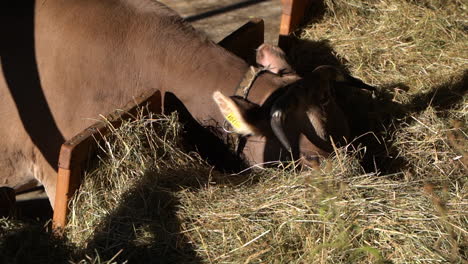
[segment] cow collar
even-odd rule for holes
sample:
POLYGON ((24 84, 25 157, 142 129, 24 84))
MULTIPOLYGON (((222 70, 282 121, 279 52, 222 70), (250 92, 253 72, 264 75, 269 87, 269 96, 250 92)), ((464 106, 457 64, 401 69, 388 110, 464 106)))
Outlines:
MULTIPOLYGON (((236 88, 235 87, 234 96, 238 96, 244 98, 242 99, 247 99, 250 91, 254 83, 260 75, 270 70, 268 67, 264 67, 258 68, 251 65, 244 75, 242 79, 236 88)), ((242 153, 247 141, 246 137, 239 134, 234 134, 234 131, 232 131, 229 122, 225 119, 223 125, 223 130, 227 133, 231 135, 234 140, 235 150, 237 155, 240 155, 242 153)))
MULTIPOLYGON (((242 99, 247 99, 247 98, 252 87, 257 78, 263 73, 269 71, 269 67, 258 67, 250 66, 237 86, 234 91, 234 96, 238 96, 244 98, 242 99)), ((235 133, 235 132, 231 130, 231 126, 227 120, 224 120, 222 127, 223 129, 226 133, 231 134, 235 133)))
POLYGON ((245 99, 247 99, 247 98, 252 87, 258 76, 259 76, 263 73, 269 71, 269 67, 263 67, 259 68, 252 66, 251 65, 244 75, 243 79, 240 82, 236 88, 234 94, 235 96, 239 96, 245 99))

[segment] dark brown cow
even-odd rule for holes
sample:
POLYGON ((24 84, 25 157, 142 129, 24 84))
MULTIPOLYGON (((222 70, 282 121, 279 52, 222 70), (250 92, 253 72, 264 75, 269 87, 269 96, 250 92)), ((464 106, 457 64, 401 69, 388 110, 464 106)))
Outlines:
POLYGON ((325 65, 316 68, 306 78, 300 78, 288 63, 284 53, 279 47, 263 44, 257 51, 257 64, 282 78, 284 82, 283 86, 277 89, 264 92, 261 97, 256 97, 255 101, 237 96, 228 97, 218 91, 214 93, 213 97, 224 116, 231 124, 235 132, 244 135, 256 136, 256 140, 251 138, 250 143, 264 140, 267 145, 252 149, 263 151, 263 161, 280 160, 291 158, 296 159, 300 158, 301 163, 312 166, 316 164, 320 157, 327 157, 333 150, 331 139, 337 144, 344 144, 350 133, 346 117, 334 99, 334 84, 339 82, 369 90, 376 90, 361 81, 344 73, 336 67, 325 65), (277 147, 280 142, 281 147, 277 147))
MULTIPOLYGON (((315 70, 316 78, 300 79, 287 63, 281 50, 271 46, 260 47, 257 62, 270 69, 255 80, 247 99, 228 97, 250 69, 245 62, 212 42, 185 23, 179 15, 160 3, 149 0, 39 0, 22 2, 21 8, 2 8, 0 55, 2 73, 0 77, 0 185, 23 190, 40 183, 44 185, 52 204, 55 194, 57 157, 62 143, 93 123, 101 113, 105 115, 132 100, 135 96, 154 90, 160 90, 163 96, 165 111, 185 108, 200 125, 223 124, 223 114, 236 113, 235 119, 248 129, 239 132, 255 135, 250 137, 244 150, 244 156, 251 165, 281 159, 291 151, 295 158, 325 156, 332 151, 329 136, 340 138, 347 135, 347 125, 341 112, 334 102, 329 85, 334 76, 328 68, 315 70)), ((220 140, 206 141, 192 138, 200 151, 217 150, 220 140)), ((213 159, 215 163, 223 162, 224 156, 220 160, 213 159)))

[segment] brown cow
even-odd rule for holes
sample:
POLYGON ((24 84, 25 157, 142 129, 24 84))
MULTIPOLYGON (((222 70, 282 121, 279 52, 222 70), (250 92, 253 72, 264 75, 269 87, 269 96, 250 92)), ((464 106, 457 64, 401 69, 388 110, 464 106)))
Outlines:
MULTIPOLYGON (((0 26, 2 38, 0 45, 1 70, 0 81, 0 186, 10 186, 20 191, 42 183, 53 205, 55 190, 58 152, 62 143, 93 123, 100 114, 106 114, 131 101, 134 97, 152 90, 161 90, 166 111, 185 108, 200 125, 223 124, 223 113, 237 110, 235 118, 249 129, 241 133, 259 135, 250 137, 244 150, 245 159, 251 164, 275 161, 289 155, 285 147, 294 154, 294 158, 324 156, 332 152, 328 136, 340 138, 347 135, 347 125, 341 112, 334 102, 329 85, 334 73, 327 68, 314 70, 318 78, 300 79, 287 63, 281 50, 271 46, 264 46, 259 49, 258 62, 271 70, 259 75, 253 83, 248 98, 228 97, 250 69, 244 61, 223 49, 196 31, 174 12, 162 4, 151 0, 57 0, 37 1, 21 1, 21 7, 2 8, 0 26), (212 94, 222 111, 218 110, 212 94)), ((206 141, 192 138, 200 152, 218 148, 220 140, 206 141)), ((220 160, 213 159, 215 163, 223 162, 222 154, 220 160)))
POLYGON ((342 73, 337 68, 330 66, 321 66, 312 71, 311 75, 306 78, 301 78, 287 62, 284 52, 280 48, 264 44, 257 50, 257 63, 271 72, 280 75, 287 84, 276 90, 263 94, 263 98, 256 102, 236 96, 227 97, 218 91, 214 93, 213 97, 224 116, 231 124, 235 132, 245 135, 253 135, 271 142, 264 147, 269 149, 264 151, 264 161, 289 158, 285 156, 281 157, 278 151, 269 150, 280 142, 286 151, 282 153, 299 159, 307 165, 311 162, 317 161, 320 156, 327 157, 333 150, 330 137, 334 138, 336 143, 344 143, 349 135, 349 128, 345 117, 339 106, 335 103, 332 84, 337 81, 348 82, 361 86, 359 81, 342 73))

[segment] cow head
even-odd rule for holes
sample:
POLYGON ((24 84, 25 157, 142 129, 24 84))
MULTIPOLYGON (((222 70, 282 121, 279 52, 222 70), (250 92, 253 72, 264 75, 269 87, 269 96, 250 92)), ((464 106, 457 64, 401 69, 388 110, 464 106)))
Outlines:
POLYGON ((349 133, 347 121, 342 111, 335 102, 333 85, 335 81, 344 81, 346 77, 340 70, 331 66, 321 66, 314 69, 308 77, 304 78, 299 77, 288 63, 284 52, 278 47, 265 44, 257 50, 257 63, 272 73, 280 76, 285 79, 285 85, 269 94, 263 102, 253 102, 246 98, 235 96, 227 96, 219 92, 214 92, 213 97, 223 115, 237 133, 244 135, 253 135, 262 136, 282 150, 276 151, 266 146, 270 151, 277 152, 269 154, 271 160, 289 158, 299 159, 307 165, 316 163, 319 157, 327 157, 333 150, 331 138, 336 143, 344 142, 349 133))

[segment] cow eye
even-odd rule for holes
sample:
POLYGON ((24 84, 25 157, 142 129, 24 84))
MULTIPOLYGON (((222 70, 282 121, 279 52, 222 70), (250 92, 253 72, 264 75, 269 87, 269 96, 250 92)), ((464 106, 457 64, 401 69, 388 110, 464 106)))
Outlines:
POLYGON ((317 162, 319 161, 319 157, 316 155, 307 155, 303 157, 305 158, 305 159, 310 162, 316 161, 317 162))
POLYGON ((303 161, 303 165, 304 165, 310 168, 317 169, 318 169, 320 164, 319 160, 319 156, 315 155, 305 155, 302 157, 303 161))

